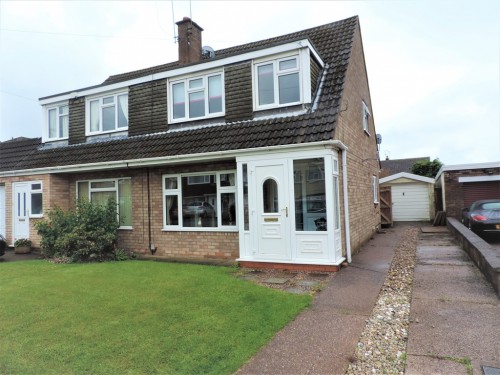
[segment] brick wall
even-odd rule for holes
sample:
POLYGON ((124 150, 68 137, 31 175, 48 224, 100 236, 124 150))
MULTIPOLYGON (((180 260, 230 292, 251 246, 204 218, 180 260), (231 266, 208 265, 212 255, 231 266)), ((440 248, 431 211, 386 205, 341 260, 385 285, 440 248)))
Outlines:
POLYGON ((80 180, 89 180, 105 178, 131 178, 132 186, 133 218, 132 229, 119 230, 119 237, 118 246, 142 254, 150 254, 149 241, 156 249, 156 256, 179 258, 212 258, 235 259, 239 256, 238 232, 209 232, 187 231, 163 231, 163 204, 162 175, 167 174, 184 173, 236 169, 236 165, 233 161, 224 163, 166 167, 149 169, 149 181, 150 193, 148 197, 148 169, 131 169, 89 173, 73 174, 68 178, 70 203, 73 207, 76 195, 76 182, 80 180), (150 203, 148 212, 148 198, 150 203), (149 225, 151 229, 150 235, 149 225))
MULTIPOLYGON (((462 218, 462 210, 466 205, 464 197, 464 184, 459 182, 459 177, 467 177, 488 176, 490 175, 483 169, 463 169, 465 170, 449 171, 443 171, 444 181, 445 208, 447 217, 453 217, 459 220, 462 218)), ((493 175, 500 175, 500 168, 493 168, 491 171, 493 175)), ((490 198, 500 198, 500 191, 498 196, 490 198)), ((477 184, 481 184, 479 181, 477 184)))
MULTIPOLYGON (((358 30, 354 37, 350 61, 346 76, 343 99, 340 108, 340 115, 335 131, 335 138, 340 140, 348 147, 347 156, 349 212, 350 217, 351 246, 354 254, 366 241, 370 239, 380 225, 380 206, 373 203, 372 178, 379 175, 379 167, 378 154, 376 142, 374 121, 364 56, 361 41, 361 35, 358 25, 358 30), (369 129, 368 133, 363 130, 362 117, 362 100, 366 103, 372 115, 369 119, 369 129)), ((342 214, 343 216, 343 199, 341 195, 342 214)))

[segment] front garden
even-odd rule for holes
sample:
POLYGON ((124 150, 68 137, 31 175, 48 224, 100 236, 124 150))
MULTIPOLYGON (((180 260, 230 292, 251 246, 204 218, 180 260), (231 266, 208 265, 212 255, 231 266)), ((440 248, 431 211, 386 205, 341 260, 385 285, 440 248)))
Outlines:
POLYGON ((140 261, 64 264, 54 264, 47 261, 27 261, 0 264, 0 287, 2 318, 0 325, 0 373, 13 374, 220 374, 232 374, 303 309, 309 305, 312 296, 289 294, 248 283, 232 276, 233 268, 140 261))

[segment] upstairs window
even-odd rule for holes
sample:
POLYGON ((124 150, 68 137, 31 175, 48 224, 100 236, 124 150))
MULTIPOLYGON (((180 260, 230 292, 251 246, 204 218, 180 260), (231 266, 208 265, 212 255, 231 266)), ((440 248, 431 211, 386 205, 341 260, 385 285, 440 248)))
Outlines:
POLYGON ((267 61, 256 64, 254 73, 256 78, 255 99, 256 109, 263 109, 298 104, 302 102, 300 58, 296 55, 267 61))
POLYGON ((69 110, 69 105, 58 105, 60 106, 52 107, 47 109, 47 139, 50 140, 66 139, 68 136, 69 110))
POLYGON ((369 134, 369 124, 370 112, 365 102, 363 100, 362 103, 362 118, 363 130, 367 133, 369 134))
POLYGON ((128 129, 128 93, 117 93, 96 98, 92 98, 87 101, 87 133, 89 134, 108 133, 128 129))
POLYGON ((210 117, 224 116, 223 79, 222 73, 214 73, 199 76, 176 80, 170 82, 170 108, 169 113, 171 122, 177 122, 210 117))

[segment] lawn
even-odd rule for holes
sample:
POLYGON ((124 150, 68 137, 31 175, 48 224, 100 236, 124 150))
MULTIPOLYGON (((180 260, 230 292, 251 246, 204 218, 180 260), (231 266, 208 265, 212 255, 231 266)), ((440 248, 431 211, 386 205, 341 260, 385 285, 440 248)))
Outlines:
POLYGON ((312 301, 310 296, 295 295, 258 286, 232 277, 233 268, 137 261, 84 264, 52 264, 45 261, 0 263, 0 374, 229 374, 234 372, 312 301))

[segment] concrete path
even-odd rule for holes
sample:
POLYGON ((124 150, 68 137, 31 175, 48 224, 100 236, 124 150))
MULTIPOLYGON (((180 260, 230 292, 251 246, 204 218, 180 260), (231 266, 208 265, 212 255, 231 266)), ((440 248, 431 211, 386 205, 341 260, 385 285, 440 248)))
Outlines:
POLYGON ((237 374, 344 374, 353 358, 354 351, 366 321, 370 315, 388 271, 397 246, 404 231, 404 227, 388 229, 386 233, 377 235, 365 245, 359 253, 355 255, 351 264, 336 274, 331 281, 316 297, 311 308, 302 313, 292 322, 275 336, 273 340, 259 352, 243 367, 239 370, 237 374))
POLYGON ((414 273, 413 294, 411 306, 411 319, 407 352, 406 374, 484 374, 500 374, 500 303, 493 289, 465 252, 459 248, 451 234, 444 228, 442 233, 433 233, 433 228, 423 228, 417 247, 417 262, 414 273))

